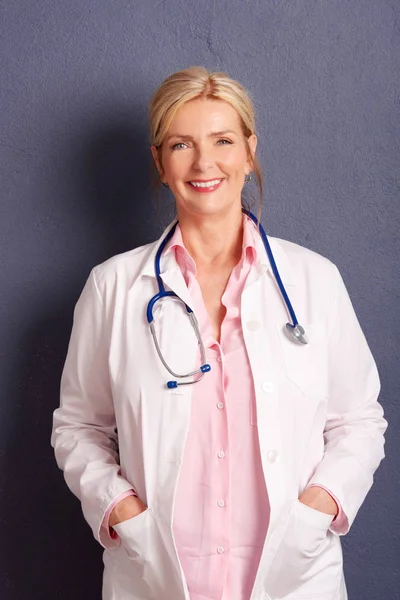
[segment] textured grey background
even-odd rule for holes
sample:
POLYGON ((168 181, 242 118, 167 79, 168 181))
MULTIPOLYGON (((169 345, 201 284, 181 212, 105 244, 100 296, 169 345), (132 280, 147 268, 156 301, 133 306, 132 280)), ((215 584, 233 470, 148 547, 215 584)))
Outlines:
POLYGON ((146 106, 152 90, 170 72, 194 64, 226 70, 249 87, 257 106, 261 161, 267 177, 263 221, 269 233, 301 243, 333 259, 342 272, 382 376, 382 400, 390 426, 387 436, 387 458, 376 475, 376 482, 349 535, 344 540, 345 564, 350 600, 400 599, 399 498, 400 494, 399 411, 399 197, 398 193, 399 141, 398 99, 400 2, 393 0, 292 0, 146 1, 111 0, 60 2, 41 0, 2 0, 0 7, 1 80, 0 135, 1 150, 0 241, 0 600, 100 599, 102 555, 81 515, 79 504, 69 493, 56 466, 49 443, 52 412, 58 402, 59 379, 69 337, 73 307, 91 267, 112 255, 156 238, 172 212, 169 197, 161 194, 161 211, 156 211, 149 175, 150 156, 147 137, 146 106))

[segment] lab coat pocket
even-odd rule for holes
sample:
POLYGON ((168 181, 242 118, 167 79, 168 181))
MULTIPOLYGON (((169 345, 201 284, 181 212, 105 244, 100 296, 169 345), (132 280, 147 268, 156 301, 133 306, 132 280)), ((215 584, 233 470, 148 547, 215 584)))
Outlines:
POLYGON ((297 500, 292 504, 286 529, 272 564, 265 586, 267 592, 271 599, 300 600, 332 600, 339 585, 342 571, 341 551, 329 529, 333 516, 320 512, 309 507, 297 500))
POLYGON ((303 344, 291 338, 286 329, 278 325, 278 336, 280 343, 281 354, 286 376, 295 387, 304 396, 324 397, 327 393, 327 345, 324 340, 324 333, 321 326, 306 323, 305 328, 308 339, 308 344, 303 344))
POLYGON ((121 539, 121 542, 127 554, 130 559, 138 561, 139 563, 145 561, 146 543, 152 519, 150 509, 147 508, 136 516, 114 525, 113 528, 121 539))
POLYGON ((148 508, 137 516, 114 526, 115 530, 121 538, 123 552, 126 560, 121 560, 120 564, 123 574, 121 578, 121 587, 126 595, 120 597, 130 597, 127 590, 138 589, 138 596, 145 598, 163 598, 166 590, 171 590, 171 598, 175 592, 173 591, 180 588, 180 575, 176 569, 165 544, 162 528, 152 508, 148 508))

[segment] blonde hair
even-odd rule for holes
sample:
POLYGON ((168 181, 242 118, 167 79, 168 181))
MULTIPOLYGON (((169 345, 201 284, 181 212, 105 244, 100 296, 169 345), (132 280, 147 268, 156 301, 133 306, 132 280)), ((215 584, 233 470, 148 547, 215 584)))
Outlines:
POLYGON ((152 96, 149 107, 150 136, 151 144, 160 149, 176 113, 183 105, 192 100, 200 98, 219 100, 225 101, 235 109, 239 116, 248 152, 259 190, 259 213, 261 213, 263 187, 260 166, 256 157, 252 157, 247 140, 255 131, 255 120, 253 103, 246 89, 238 82, 222 72, 211 72, 200 66, 195 66, 175 73, 166 78, 152 96))

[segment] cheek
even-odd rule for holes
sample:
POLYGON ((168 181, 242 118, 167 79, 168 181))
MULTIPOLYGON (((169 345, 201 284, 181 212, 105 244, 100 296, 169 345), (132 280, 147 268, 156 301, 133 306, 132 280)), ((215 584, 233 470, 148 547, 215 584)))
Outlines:
POLYGON ((227 171, 233 176, 241 179, 245 170, 247 162, 245 154, 237 151, 233 151, 226 156, 225 157, 225 167, 227 171))
POLYGON ((172 179, 180 179, 184 177, 188 170, 189 162, 186 157, 181 154, 179 157, 175 155, 172 155, 167 158, 163 164, 166 176, 172 179))

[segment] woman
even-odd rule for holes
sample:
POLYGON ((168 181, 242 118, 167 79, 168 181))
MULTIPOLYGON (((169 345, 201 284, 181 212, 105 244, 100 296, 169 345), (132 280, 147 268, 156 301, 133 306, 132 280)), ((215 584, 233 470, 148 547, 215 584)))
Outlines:
POLYGON ((156 242, 112 258, 92 271, 76 308, 73 329, 61 387, 61 406, 54 414, 53 446, 68 485, 81 500, 83 512, 97 540, 104 546, 104 600, 168 599, 215 600, 343 600, 347 598, 343 575, 340 536, 348 531, 372 483, 373 474, 383 456, 383 435, 386 425, 378 400, 379 382, 376 368, 338 271, 327 259, 287 241, 268 239, 280 276, 276 272, 258 227, 242 208, 242 188, 252 172, 261 180, 255 154, 257 142, 252 104, 243 87, 223 73, 210 73, 198 66, 168 77, 154 95, 150 108, 152 152, 162 184, 175 196, 178 224, 172 224, 156 242), (284 286, 305 330, 299 327, 280 286, 284 286), (168 295, 148 306, 149 300, 163 290, 175 293, 182 301, 168 295))

